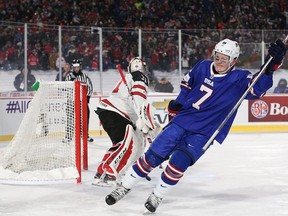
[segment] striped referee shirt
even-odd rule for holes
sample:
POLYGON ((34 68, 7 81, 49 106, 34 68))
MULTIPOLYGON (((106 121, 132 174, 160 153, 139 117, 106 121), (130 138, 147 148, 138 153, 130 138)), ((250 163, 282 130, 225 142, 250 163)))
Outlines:
POLYGON ((80 70, 78 73, 74 72, 74 71, 67 74, 65 81, 79 81, 85 83, 86 83, 87 87, 87 96, 91 96, 93 92, 93 85, 90 78, 89 78, 87 74, 84 73, 80 70))

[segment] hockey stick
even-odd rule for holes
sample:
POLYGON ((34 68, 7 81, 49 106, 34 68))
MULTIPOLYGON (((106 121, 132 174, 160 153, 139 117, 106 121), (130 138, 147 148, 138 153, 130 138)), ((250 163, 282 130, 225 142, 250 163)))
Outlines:
MULTIPOLYGON (((202 151, 206 151, 207 149, 223 127, 227 122, 240 105, 252 88, 263 74, 265 71, 268 65, 271 61, 273 58, 271 55, 270 57, 263 67, 262 68, 258 75, 255 78, 251 84, 244 93, 233 108, 232 109, 223 121, 210 138, 207 142, 202 149, 204 150, 202 151)), ((288 39, 288 34, 285 39, 283 41, 284 45, 286 43, 288 39)))
POLYGON ((131 97, 133 104, 135 112, 137 113, 138 109, 137 105, 134 100, 133 96, 128 85, 127 81, 122 69, 120 64, 117 64, 117 68, 120 74, 122 80, 125 85, 126 85, 128 92, 131 97))
MULTIPOLYGON (((139 108, 138 108, 133 96, 128 85, 126 78, 123 72, 120 64, 117 64, 117 67, 120 74, 122 80, 125 85, 126 85, 127 89, 128 92, 131 97, 134 108, 135 113, 139 116, 138 111, 139 113, 139 108)), ((153 122, 151 130, 152 128, 153 130, 157 127, 161 127, 160 126, 157 122, 153 122)), ((149 118, 149 121, 152 122, 152 118, 150 115, 146 117, 149 118)), ((152 106, 148 103, 147 109, 149 110, 149 107, 152 106)))
MULTIPOLYGON (((117 64, 117 68, 120 74, 122 80, 125 85, 126 85, 127 89, 128 92, 131 97, 134 108, 134 110, 138 116, 137 112, 138 114, 138 109, 137 105, 134 100, 133 95, 132 95, 129 87, 125 76, 122 69, 120 64, 117 64)), ((151 177, 147 175, 146 178, 149 181, 151 181, 151 177)))

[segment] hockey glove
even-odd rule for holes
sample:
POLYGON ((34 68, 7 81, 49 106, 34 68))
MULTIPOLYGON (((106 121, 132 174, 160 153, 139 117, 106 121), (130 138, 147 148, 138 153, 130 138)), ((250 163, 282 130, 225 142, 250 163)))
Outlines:
POLYGON ((146 134, 150 131, 148 130, 154 130, 157 126, 157 125, 154 119, 154 114, 156 110, 151 104, 146 101, 140 106, 138 116, 139 116, 138 120, 136 122, 136 127, 145 134, 146 134))
POLYGON ((168 114, 169 120, 170 122, 182 107, 182 104, 179 103, 174 100, 172 100, 169 102, 168 109, 168 114))
POLYGON ((273 58, 267 66, 265 72, 265 74, 273 74, 273 72, 279 68, 280 68, 283 63, 284 56, 286 55, 286 47, 284 43, 279 39, 274 43, 271 43, 269 47, 268 54, 265 59, 265 61, 264 65, 269 60, 270 56, 273 57, 273 58))
POLYGON ((140 117, 139 120, 138 118, 136 122, 136 126, 142 133, 147 134, 148 133, 150 129, 140 117))

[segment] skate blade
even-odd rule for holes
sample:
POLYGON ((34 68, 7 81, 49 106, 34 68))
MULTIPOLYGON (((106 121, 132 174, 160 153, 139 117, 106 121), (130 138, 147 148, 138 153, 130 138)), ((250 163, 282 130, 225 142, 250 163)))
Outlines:
POLYGON ((148 215, 153 214, 153 213, 149 211, 149 210, 145 208, 144 212, 143 210, 143 215, 148 215))
POLYGON ((92 183, 92 185, 96 186, 105 187, 114 187, 119 186, 116 181, 109 181, 105 182, 100 180, 101 179, 95 179, 92 183))

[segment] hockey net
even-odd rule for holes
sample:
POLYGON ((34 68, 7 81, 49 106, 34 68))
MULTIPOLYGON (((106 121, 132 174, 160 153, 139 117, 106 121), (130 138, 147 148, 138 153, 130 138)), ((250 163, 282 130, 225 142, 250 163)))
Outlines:
POLYGON ((74 82, 41 82, 38 90, 35 94, 23 119, 17 132, 0 157, 0 181, 6 183, 26 183, 33 184, 38 182, 43 183, 71 180, 76 180, 79 184, 81 181, 81 168, 88 169, 87 148, 87 108, 86 85, 78 81, 74 82))

